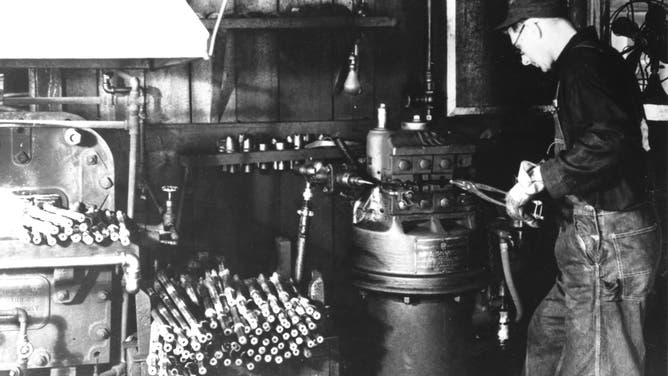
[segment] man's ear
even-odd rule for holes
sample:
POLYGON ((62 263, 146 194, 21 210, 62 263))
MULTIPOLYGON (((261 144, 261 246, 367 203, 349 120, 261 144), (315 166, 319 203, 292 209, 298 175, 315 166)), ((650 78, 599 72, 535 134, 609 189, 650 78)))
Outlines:
POLYGON ((542 39, 543 35, 543 30, 544 26, 542 20, 538 18, 534 18, 526 21, 530 23, 526 27, 530 29, 530 33, 535 35, 538 39, 542 39))

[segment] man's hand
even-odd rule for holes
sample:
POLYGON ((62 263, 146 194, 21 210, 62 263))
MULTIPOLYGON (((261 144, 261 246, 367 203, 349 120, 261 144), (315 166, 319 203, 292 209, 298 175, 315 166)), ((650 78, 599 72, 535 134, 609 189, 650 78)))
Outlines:
POLYGON ((506 194, 506 208, 507 214, 513 219, 525 221, 530 227, 538 227, 537 219, 525 212, 526 205, 530 203, 532 197, 544 189, 544 185, 542 179, 539 166, 528 161, 522 161, 519 168, 517 182, 510 191, 506 194))
POLYGON ((526 206, 530 203, 532 195, 527 190, 521 183, 516 183, 506 196, 506 213, 513 219, 525 222, 532 227, 538 227, 538 223, 535 218, 526 212, 526 206))

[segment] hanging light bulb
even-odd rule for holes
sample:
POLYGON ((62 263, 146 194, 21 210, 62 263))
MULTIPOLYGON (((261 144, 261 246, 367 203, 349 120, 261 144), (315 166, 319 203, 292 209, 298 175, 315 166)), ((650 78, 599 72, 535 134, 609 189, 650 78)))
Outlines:
POLYGON ((358 71, 359 60, 358 53, 358 42, 356 41, 354 45, 353 51, 349 57, 349 70, 343 86, 343 90, 346 94, 353 95, 357 95, 362 93, 361 85, 359 80, 358 71))

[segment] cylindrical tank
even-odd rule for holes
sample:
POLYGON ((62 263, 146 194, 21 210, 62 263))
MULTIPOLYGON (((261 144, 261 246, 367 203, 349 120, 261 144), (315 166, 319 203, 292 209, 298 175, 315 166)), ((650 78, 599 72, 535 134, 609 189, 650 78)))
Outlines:
POLYGON ((361 299, 361 317, 356 323, 357 327, 354 337, 351 363, 346 375, 374 375, 401 376, 412 375, 416 376, 451 375, 463 376, 468 374, 472 331, 471 320, 474 302, 472 294, 456 295, 440 295, 404 297, 394 294, 367 292, 361 299))
POLYGON ((473 231, 457 224, 455 220, 432 217, 402 221, 393 216, 386 227, 378 223, 357 223, 353 229, 353 242, 355 246, 355 255, 353 259, 353 284, 361 291, 361 314, 355 325, 354 354, 361 356, 352 360, 350 375, 413 376, 431 375, 460 376, 468 374, 468 352, 472 339, 472 318, 475 292, 484 286, 486 280, 483 269, 477 266, 471 254, 471 239, 473 231))
POLYGON ((388 218, 389 223, 373 222, 363 222, 353 225, 353 244, 355 248, 353 259, 353 267, 354 285, 365 290, 406 295, 422 295, 457 294, 484 286, 483 272, 471 250, 472 230, 460 225, 453 219, 430 216, 408 220, 393 216, 388 218))

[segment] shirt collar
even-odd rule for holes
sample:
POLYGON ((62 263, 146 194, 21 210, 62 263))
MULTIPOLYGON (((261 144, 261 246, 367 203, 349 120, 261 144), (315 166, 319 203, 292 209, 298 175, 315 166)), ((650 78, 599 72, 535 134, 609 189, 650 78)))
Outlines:
POLYGON ((594 41, 598 40, 596 30, 593 26, 589 26, 582 29, 577 32, 569 41, 564 48, 555 62, 554 67, 558 72, 562 62, 564 61, 570 50, 580 43, 584 41, 594 41))

